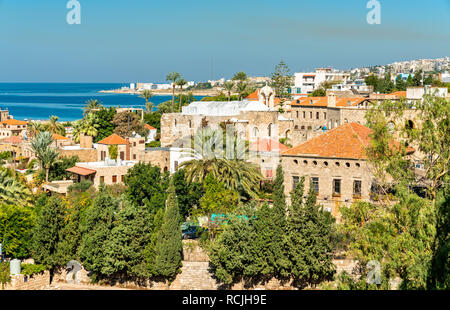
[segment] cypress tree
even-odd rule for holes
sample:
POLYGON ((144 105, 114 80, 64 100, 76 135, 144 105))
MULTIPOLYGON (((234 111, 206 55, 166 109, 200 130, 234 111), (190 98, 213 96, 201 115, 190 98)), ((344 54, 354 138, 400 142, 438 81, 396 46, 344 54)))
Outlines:
POLYGON ((304 187, 304 178, 302 178, 291 194, 291 211, 288 218, 287 233, 287 247, 291 264, 289 273, 294 280, 295 285, 302 287, 309 285, 314 285, 326 280, 331 280, 334 273, 334 266, 332 262, 332 228, 333 220, 330 214, 321 210, 316 201, 316 192, 311 188, 305 202, 303 199, 304 187))
POLYGON ((82 223, 81 228, 83 234, 80 249, 80 257, 85 268, 93 273, 94 281, 101 273, 102 268, 104 265, 104 259, 105 255, 104 251, 105 247, 104 246, 114 226, 115 213, 118 211, 118 200, 112 197, 105 186, 101 186, 92 206, 87 210, 85 218, 82 223))
POLYGON ((257 213, 258 221, 254 222, 257 233, 257 237, 255 241, 256 251, 261 255, 261 275, 265 277, 288 277, 289 261, 287 258, 284 246, 285 242, 286 214, 286 204, 284 190, 284 173, 280 164, 277 169, 277 175, 274 183, 273 206, 263 205, 257 213))
POLYGON ((174 183, 172 178, 170 182, 163 223, 159 234, 156 248, 155 267, 158 274, 169 279, 173 279, 180 270, 181 266, 182 246, 182 236, 180 224, 180 216, 177 197, 176 196, 174 183))
POLYGON ((62 200, 58 197, 52 197, 47 199, 44 205, 40 209, 36 221, 36 225, 33 231, 32 248, 32 255, 36 262, 53 268, 58 264, 57 251, 57 245, 60 239, 60 232, 64 227, 64 221, 65 207, 62 200))

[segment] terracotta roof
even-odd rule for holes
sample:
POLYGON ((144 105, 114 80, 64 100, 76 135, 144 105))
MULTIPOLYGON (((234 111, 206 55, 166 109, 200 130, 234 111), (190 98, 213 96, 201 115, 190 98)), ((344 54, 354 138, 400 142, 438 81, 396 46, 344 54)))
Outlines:
POLYGON ((270 139, 262 138, 264 139, 259 139, 255 142, 251 143, 250 148, 251 151, 262 152, 279 152, 281 153, 286 151, 290 148, 281 143, 277 141, 270 139))
MULTIPOLYGON (((366 159, 365 148, 369 147, 370 143, 372 130, 365 126, 355 123, 349 123, 338 127, 297 146, 283 153, 283 155, 311 155, 317 157, 336 158, 359 159, 366 159)), ((415 151, 413 148, 409 147, 405 150, 409 154, 415 151)), ((395 141, 391 145, 399 146, 399 143, 395 141)))
POLYGON ((370 140, 369 134, 372 132, 369 128, 357 123, 349 123, 336 128, 297 146, 283 153, 283 155, 300 155, 304 154, 318 156, 316 157, 364 159, 367 158, 363 151, 365 147, 369 146, 370 140))
MULTIPOLYGON (((299 98, 291 102, 291 106, 295 107, 296 106, 307 106, 324 107, 328 107, 328 97, 306 97, 302 98, 299 98)), ((350 106, 354 107, 368 99, 369 98, 363 97, 336 97, 336 107, 345 107, 350 106)))
POLYGON ((61 135, 57 134, 53 134, 52 137, 53 140, 70 140, 70 139, 61 135))
POLYGON ((75 174, 81 175, 84 176, 90 175, 96 173, 96 170, 94 170, 77 166, 74 166, 74 167, 67 169, 66 170, 66 171, 71 172, 75 174))
POLYGON ((98 142, 98 144, 115 145, 126 145, 127 143, 127 141, 116 134, 113 134, 98 142))
POLYGON ((246 98, 245 96, 245 99, 250 100, 258 100, 258 90, 255 91, 247 96, 246 98))
POLYGON ((18 136, 12 136, 1 140, 1 142, 13 144, 19 144, 23 142, 23 140, 18 136))
POLYGON ((394 95, 398 97, 402 97, 406 98, 407 94, 407 92, 405 91, 397 91, 392 93, 389 95, 394 95))
POLYGON ((146 124, 143 126, 147 129, 152 130, 156 130, 156 128, 148 124, 146 124))
POLYGON ((4 121, 3 121, 0 123, 7 125, 26 125, 29 123, 25 121, 22 121, 14 119, 9 119, 4 121))

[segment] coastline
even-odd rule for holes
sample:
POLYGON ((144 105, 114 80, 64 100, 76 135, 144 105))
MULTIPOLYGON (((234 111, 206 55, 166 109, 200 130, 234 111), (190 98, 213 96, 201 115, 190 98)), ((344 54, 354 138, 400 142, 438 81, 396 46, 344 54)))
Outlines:
MULTIPOLYGON (((219 90, 214 88, 213 89, 203 90, 199 90, 189 91, 183 90, 183 94, 191 93, 195 96, 215 96, 219 94, 219 90)), ((116 94, 120 94, 139 95, 142 93, 141 91, 131 90, 113 89, 115 90, 102 90, 98 91, 99 93, 116 94)), ((170 96, 172 95, 172 91, 170 90, 151 90, 154 95, 161 95, 170 96)), ((179 95, 180 91, 176 89, 175 94, 176 96, 179 95)))

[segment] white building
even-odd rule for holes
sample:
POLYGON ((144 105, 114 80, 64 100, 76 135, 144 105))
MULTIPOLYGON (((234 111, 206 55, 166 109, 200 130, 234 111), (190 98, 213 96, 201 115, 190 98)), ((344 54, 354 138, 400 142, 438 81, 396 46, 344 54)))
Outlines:
POLYGON ((199 102, 193 102, 187 106, 182 107, 182 113, 180 114, 187 115, 218 116, 238 116, 241 112, 250 111, 269 111, 269 107, 262 103, 258 101, 231 101, 219 102, 221 101, 213 102, 201 101, 199 102))
POLYGON ((339 81, 345 84, 350 78, 350 74, 341 72, 330 68, 319 68, 314 71, 316 72, 302 73, 295 73, 294 86, 291 92, 299 94, 304 93, 310 94, 315 90, 320 88, 322 83, 327 82, 334 82, 339 81))

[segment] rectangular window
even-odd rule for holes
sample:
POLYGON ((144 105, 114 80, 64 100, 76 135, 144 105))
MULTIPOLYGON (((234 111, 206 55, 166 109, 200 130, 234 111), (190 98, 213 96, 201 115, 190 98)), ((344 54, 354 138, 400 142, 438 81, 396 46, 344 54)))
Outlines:
POLYGON ((123 151, 121 152, 120 153, 120 158, 121 160, 125 160, 125 155, 123 151))
POLYGON ((361 196, 362 192, 362 181, 358 180, 354 180, 353 189, 353 195, 357 196, 361 196))
POLYGON ((311 111, 310 113, 310 119, 314 118, 313 117, 313 113, 311 111))
POLYGON ((316 112, 316 119, 319 120, 320 119, 319 112, 316 112))
POLYGON ((306 113, 307 112, 303 111, 303 116, 304 120, 306 117, 306 113))
POLYGON ((293 176, 293 190, 294 190, 296 186, 299 182, 299 176, 293 176))
POLYGON ((117 176, 115 175, 112 176, 112 181, 113 183, 117 183, 117 176))
POLYGON ((104 176, 100 176, 100 183, 104 183, 104 176))
POLYGON ((136 154, 133 154, 133 159, 136 160, 136 154))
POLYGON ((311 187, 318 195, 319 191, 319 178, 317 177, 312 177, 311 180, 311 187))
POLYGON ((327 113, 325 112, 324 112, 324 117, 325 121, 327 117, 327 113))
POLYGON ((334 179, 333 182, 333 194, 336 195, 340 195, 341 193, 341 179, 334 179))
POLYGON ((122 175, 121 178, 121 182, 124 183, 124 175, 122 175))
POLYGON ((299 118, 299 113, 300 112, 296 111, 296 117, 299 118))

